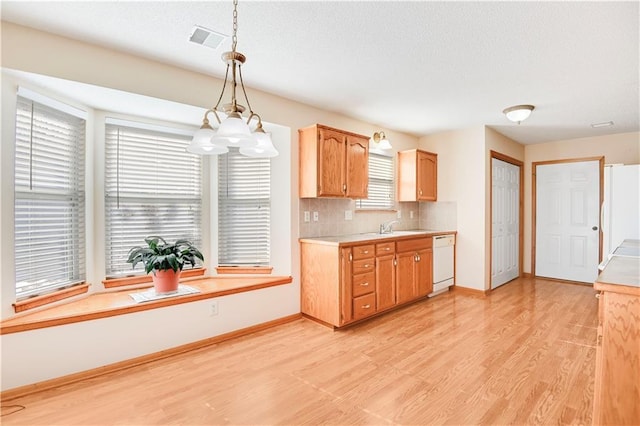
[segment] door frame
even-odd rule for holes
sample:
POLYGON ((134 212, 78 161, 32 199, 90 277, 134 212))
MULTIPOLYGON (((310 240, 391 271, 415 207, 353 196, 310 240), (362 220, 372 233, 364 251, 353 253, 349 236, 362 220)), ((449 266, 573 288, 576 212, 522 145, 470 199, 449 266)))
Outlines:
MULTIPOLYGON (((518 229, 519 237, 518 235, 519 254, 518 259, 519 277, 523 277, 523 269, 524 229, 524 162, 508 156, 496 151, 490 150, 490 201, 489 205, 490 209, 489 232, 489 272, 493 265, 493 242, 492 238, 493 234, 493 172, 492 161, 494 158, 518 167, 520 171, 519 180, 519 193, 518 210, 519 224, 518 229)), ((493 289, 490 273, 489 279, 490 289, 493 289)))
POLYGON ((604 165, 605 159, 603 155, 598 157, 575 158, 569 159, 553 160, 536 162, 532 162, 532 208, 531 223, 531 270, 532 276, 536 277, 536 243, 537 237, 536 220, 537 198, 537 187, 536 176, 537 166, 542 165, 582 162, 595 161, 599 161, 599 204, 600 208, 599 219, 599 251, 598 258, 600 263, 602 261, 603 241, 602 223, 603 219, 602 215, 603 211, 604 193, 604 165))

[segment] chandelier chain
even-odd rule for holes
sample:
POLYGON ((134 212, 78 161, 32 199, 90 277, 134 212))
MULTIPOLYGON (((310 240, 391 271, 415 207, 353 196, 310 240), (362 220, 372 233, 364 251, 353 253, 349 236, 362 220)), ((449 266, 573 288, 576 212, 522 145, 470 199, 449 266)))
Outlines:
POLYGON ((233 25, 232 46, 232 51, 236 52, 237 38, 237 31, 238 27, 237 20, 237 8, 238 0, 234 0, 233 3, 234 7, 233 14, 233 25))

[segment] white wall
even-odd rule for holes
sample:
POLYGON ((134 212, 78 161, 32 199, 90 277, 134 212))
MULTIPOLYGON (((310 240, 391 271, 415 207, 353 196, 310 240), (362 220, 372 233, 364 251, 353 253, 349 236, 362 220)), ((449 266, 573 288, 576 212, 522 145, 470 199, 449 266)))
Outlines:
MULTIPOLYGON (((294 284, 226 297, 221 301, 220 314, 213 323, 206 316, 209 310, 205 301, 89 322, 1 336, 3 390, 97 367, 124 359, 173 347, 177 345, 261 323, 299 312, 299 204, 297 196, 298 180, 298 129, 314 123, 319 123, 365 135, 381 130, 379 126, 362 122, 249 88, 248 93, 255 111, 259 111, 263 121, 279 125, 277 147, 280 152, 274 172, 275 187, 285 189, 274 195, 274 202, 283 207, 285 212, 274 218, 272 252, 281 262, 278 272, 284 274, 289 269, 294 284), (161 334, 146 337, 145 333, 157 324, 174 323, 177 317, 177 322, 161 334), (35 347, 49 351, 46 360, 32 353, 35 347), (43 365, 33 371, 29 358, 43 365), (282 129, 288 129, 288 135, 282 135, 282 129)), ((2 64, 4 68, 39 74, 138 94, 202 108, 210 107, 223 82, 212 77, 2 21, 2 64)), ((3 243, 0 247, 1 308, 3 319, 11 315, 15 289, 13 267, 6 267, 13 257, 13 153, 15 94, 12 87, 7 87, 3 77, 2 92, 2 144, 0 148, 1 174, 0 193, 2 200, 0 211, 1 234, 3 243)), ((386 135, 401 147, 415 147, 418 138, 389 130, 386 135)), ((100 251, 100 219, 92 220, 93 250, 100 251)), ((103 265, 98 260, 93 266, 92 282, 104 277, 103 265)), ((94 175, 94 187, 99 185, 98 175, 94 175)), ((101 208, 97 201, 93 206, 95 212, 101 208)), ((91 155, 98 155, 97 145, 91 155)), ((213 212, 210 221, 216 223, 213 212)))
POLYGON ((211 299, 95 320, 11 334, 2 336, 2 391, 83 371, 194 342, 298 313, 299 309, 298 284, 288 284, 245 293, 229 295, 218 298, 218 316, 211 316, 211 299))
POLYGON ((473 128, 430 135, 419 139, 419 148, 438 154, 438 202, 457 202, 456 222, 458 234, 456 241, 456 286, 465 287, 478 290, 484 290, 485 256, 485 134, 484 125, 473 128))

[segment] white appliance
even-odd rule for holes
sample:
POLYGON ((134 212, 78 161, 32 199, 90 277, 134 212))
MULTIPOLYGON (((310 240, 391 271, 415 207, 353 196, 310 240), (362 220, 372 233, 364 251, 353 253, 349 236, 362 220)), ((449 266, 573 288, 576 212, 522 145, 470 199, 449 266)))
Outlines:
POLYGON ((604 187, 605 199, 602 212, 603 240, 603 259, 613 252, 625 239, 640 239, 640 165, 616 165, 605 166, 604 187))
POLYGON ((454 258, 455 234, 449 234, 445 235, 433 236, 433 292, 427 296, 432 297, 443 292, 448 291, 448 288, 454 284, 454 258))

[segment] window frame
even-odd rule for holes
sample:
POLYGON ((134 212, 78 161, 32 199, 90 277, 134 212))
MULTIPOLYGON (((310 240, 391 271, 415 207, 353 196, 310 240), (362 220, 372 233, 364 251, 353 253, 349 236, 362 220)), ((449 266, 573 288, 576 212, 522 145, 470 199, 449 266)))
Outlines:
POLYGON ((245 273, 271 273, 271 247, 272 243, 271 232, 273 219, 272 214, 272 162, 270 158, 260 158, 241 155, 236 149, 231 148, 229 152, 218 157, 217 166, 217 245, 217 271, 224 274, 231 273, 234 269, 241 270, 245 273), (244 217, 258 217, 262 225, 256 227, 255 231, 259 237, 254 246, 257 252, 254 261, 248 261, 248 248, 242 249, 242 245, 247 246, 252 238, 241 232, 234 236, 234 232, 228 232, 231 227, 229 222, 238 216, 238 210, 244 212, 246 207, 252 207, 260 210, 266 208, 266 212, 249 213, 244 217), (244 177, 246 182, 253 183, 247 176, 251 175, 260 177, 260 187, 267 190, 258 193, 237 187, 230 189, 238 195, 236 199, 224 197, 229 192, 228 183, 229 164, 239 164, 239 170, 233 170, 235 182, 244 177), (222 247, 227 241, 240 239, 239 243, 230 248, 226 245, 222 247), (237 214, 228 214, 224 212, 225 208, 229 208, 237 214), (256 164, 252 169, 248 168, 247 164, 256 164))
POLYGON ((357 212, 378 211, 396 211, 396 164, 395 157, 392 153, 376 150, 370 150, 368 168, 369 172, 368 179, 368 199, 357 199, 355 202, 355 209, 357 212), (388 202, 383 204, 384 198, 371 198, 375 194, 384 190, 382 189, 374 190, 371 185, 378 185, 379 187, 386 186, 388 191, 388 202), (376 161, 387 161, 391 164, 372 164, 372 158, 374 162, 376 161), (386 169, 387 174, 379 177, 378 173, 385 171, 380 169, 386 169))
MULTIPOLYGON (((123 261, 120 269, 116 269, 117 264, 110 264, 110 259, 113 255, 109 245, 111 240, 115 239, 110 228, 113 215, 109 210, 113 204, 128 200, 133 208, 139 208, 136 203, 147 203, 161 210, 169 209, 173 201, 183 201, 177 208, 189 210, 189 201, 199 200, 193 207, 195 213, 191 218, 194 228, 192 233, 177 234, 174 228, 170 225, 144 231, 145 236, 152 235, 159 235, 170 241, 180 238, 187 238, 191 240, 200 248, 205 240, 205 231, 203 223, 203 211, 205 207, 205 193, 208 189, 204 177, 205 162, 204 157, 186 152, 186 148, 191 141, 193 130, 187 130, 170 124, 158 125, 149 123, 140 119, 125 119, 114 118, 109 115, 104 117, 103 121, 104 129, 104 161, 105 165, 103 179, 104 185, 103 206, 104 227, 102 236, 105 240, 103 256, 105 260, 104 267, 105 281, 113 280, 121 285, 127 285, 128 281, 126 277, 140 277, 146 275, 143 268, 138 267, 134 270, 123 261), (194 157, 199 164, 199 168, 189 178, 199 182, 199 189, 190 196, 182 196, 172 191, 168 191, 158 196, 151 196, 149 191, 123 195, 119 193, 120 182, 115 183, 117 187, 114 194, 113 182, 109 184, 108 179, 120 179, 120 176, 113 177, 114 170, 108 167, 112 166, 109 151, 114 149, 110 134, 115 128, 120 128, 132 134, 145 134, 150 138, 162 138, 158 145, 178 143, 184 146, 184 158, 194 157), (167 235, 167 230, 171 231, 172 236, 167 235), (175 137, 175 141, 170 140, 175 137)), ((120 253, 124 256, 124 246, 129 247, 145 244, 144 237, 140 234, 137 242, 132 241, 130 245, 120 241, 120 253)), ((169 157, 164 160, 171 162, 180 160, 169 157)), ((195 268, 202 269, 203 263, 199 261, 195 268)), ((130 280, 132 284, 139 282, 134 278, 130 280)), ((115 174, 121 174, 116 165, 115 174)), ((183 210, 180 217, 185 218, 183 210)), ((107 289, 113 285, 104 285, 107 289)), ((181 148, 173 151, 182 152, 181 148)), ((160 180, 159 185, 164 185, 160 180)))
POLYGON ((83 285, 87 278, 86 248, 87 244, 86 226, 87 216, 86 176, 87 112, 19 86, 16 96, 14 146, 13 158, 14 218, 13 222, 14 272, 14 286, 16 305, 30 298, 48 299, 56 292, 83 285), (49 252, 53 246, 64 251, 63 257, 34 255, 32 232, 36 232, 38 244, 49 252), (27 289, 19 290, 20 276, 24 274, 43 283, 29 285, 27 289), (57 270, 57 274, 49 269, 43 274, 38 272, 47 258, 57 270), (24 250, 28 251, 22 261, 17 259, 24 250), (29 239, 21 241, 21 233, 29 239), (63 231, 60 237, 56 237, 58 231, 63 231), (57 275, 56 281, 50 278, 57 275))

